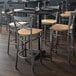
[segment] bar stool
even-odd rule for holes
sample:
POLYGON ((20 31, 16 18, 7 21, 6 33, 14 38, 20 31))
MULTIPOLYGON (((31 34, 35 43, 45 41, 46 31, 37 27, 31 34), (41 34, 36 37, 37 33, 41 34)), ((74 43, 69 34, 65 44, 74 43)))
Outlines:
MULTIPOLYGON (((57 46, 59 39, 58 41, 58 37, 62 35, 62 32, 66 32, 67 36, 67 43, 68 57, 68 61, 70 64, 71 60, 71 55, 74 51, 73 50, 73 30, 72 32, 73 28, 74 20, 76 15, 76 11, 72 11, 71 13, 70 11, 69 22, 68 20, 68 25, 64 24, 56 24, 51 27, 50 28, 50 46, 51 44, 50 48, 51 60, 52 62, 52 55, 53 45, 54 41, 53 41, 55 37, 56 43, 55 42, 56 50, 57 48, 58 44, 57 46)), ((64 34, 63 33, 63 35, 64 35, 64 34)))
POLYGON ((8 14, 11 16, 12 22, 8 23, 8 44, 7 53, 9 54, 10 43, 11 44, 15 45, 16 49, 17 47, 17 30, 21 28, 22 27, 23 27, 28 24, 28 19, 27 21, 26 17, 16 17, 18 21, 17 23, 17 20, 15 25, 14 16, 14 9, 13 11, 12 9, 11 14, 8 14), (11 37, 12 34, 14 37, 11 37))
MULTIPOLYGON (((2 32, 2 24, 6 24, 6 20, 9 21, 6 19, 6 15, 5 10, 1 9, 0 12, 0 17, 1 29, 2 32)), ((7 29, 7 26, 6 27, 7 29)))
MULTIPOLYGON (((40 62, 41 60, 41 37, 42 29, 34 28, 32 27, 33 23, 33 16, 30 16, 32 17, 28 17, 30 18, 30 22, 29 25, 26 25, 28 26, 19 30, 18 31, 18 36, 17 34, 18 38, 17 36, 18 42, 16 43, 18 43, 17 47, 18 45, 17 50, 16 63, 15 67, 16 67, 17 70, 18 68, 18 60, 19 62, 18 58, 20 57, 20 58, 25 60, 26 58, 26 60, 30 58, 31 59, 31 63, 33 72, 34 72, 34 65, 35 57, 38 53, 37 54, 36 50, 40 53, 40 62), (40 49, 37 50, 37 49, 32 48, 35 47, 33 45, 33 41, 37 39, 38 40, 40 40, 40 49), (19 44, 21 44, 21 42, 24 43, 24 47, 22 50, 19 46, 19 44), (36 35, 36 36, 38 37, 34 38, 32 37, 36 35), (29 45, 27 48, 27 43, 29 43, 29 45), (28 52, 29 52, 29 53, 28 54, 28 52), (36 53, 35 54, 35 52, 36 52, 36 53)), ((16 19, 15 20, 16 22, 16 19)), ((23 45, 22 46, 23 48, 23 45)))
POLYGON ((69 19, 70 13, 71 12, 73 11, 66 11, 60 14, 60 23, 67 24, 69 19))
POLYGON ((53 25, 53 24, 57 23, 58 16, 58 12, 56 12, 55 15, 55 19, 49 19, 51 18, 47 19, 47 18, 41 20, 42 25, 44 28, 44 41, 46 41, 46 27, 49 26, 53 25))

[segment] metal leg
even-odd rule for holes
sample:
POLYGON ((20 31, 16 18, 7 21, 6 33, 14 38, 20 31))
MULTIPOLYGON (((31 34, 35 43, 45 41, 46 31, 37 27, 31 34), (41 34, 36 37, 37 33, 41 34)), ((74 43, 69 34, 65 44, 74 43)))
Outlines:
POLYGON ((70 65, 71 62, 71 54, 70 43, 70 36, 68 31, 67 38, 67 44, 68 56, 68 61, 70 65))
POLYGON ((23 36, 20 36, 21 41, 22 39, 21 44, 21 50, 23 50, 25 45, 26 44, 22 41, 25 41, 23 36))
POLYGON ((53 42, 53 30, 50 30, 50 58, 52 62, 52 54, 53 42))
POLYGON ((0 17, 1 18, 0 23, 1 21, 0 28, 0 32, 2 32, 2 13, 0 13, 1 16, 0 17))
POLYGON ((44 41, 46 45, 46 25, 44 25, 44 41))
POLYGON ((21 43, 22 50, 21 48, 23 57, 26 57, 27 56, 26 51, 26 42, 24 44, 23 40, 24 41, 26 41, 26 39, 26 37, 22 37, 22 39, 23 41, 22 40, 21 43))
POLYGON ((30 50, 30 36, 28 36, 29 44, 28 46, 30 50))
POLYGON ((73 52, 73 56, 75 56, 74 44, 73 32, 72 29, 70 34, 71 38, 71 48, 73 52))
POLYGON ((54 31, 56 32, 56 41, 55 39, 56 43, 55 45, 56 51, 55 52, 57 55, 57 51, 58 41, 58 31, 54 31))
MULTIPOLYGON (((26 49, 27 49, 26 44, 27 44, 25 41, 24 47, 25 47, 24 51, 24 55, 26 58, 27 54, 26 49)), ((24 39, 26 42, 26 37, 24 37, 24 39)))
POLYGON ((8 44, 7 53, 9 56, 9 52, 10 40, 10 29, 9 27, 8 36, 8 44))
POLYGON ((15 48, 17 48, 17 29, 15 27, 15 48))
POLYGON ((18 65, 18 58, 19 46, 19 36, 17 34, 17 50, 16 57, 16 61, 15 68, 18 69, 17 67, 18 65))
POLYGON ((34 73, 34 55, 32 47, 32 33, 30 36, 30 46, 31 58, 31 64, 32 70, 34 73))
POLYGON ((5 22, 6 26, 6 31, 8 31, 8 22, 9 18, 8 20, 9 16, 9 15, 6 14, 5 20, 6 24, 5 22))
POLYGON ((34 56, 32 54, 31 62, 32 68, 33 73, 34 71, 34 56))
POLYGON ((39 36, 40 40, 40 50, 39 48, 40 54, 40 61, 42 65, 42 46, 41 48, 42 44, 42 33, 40 33, 40 38, 39 36))

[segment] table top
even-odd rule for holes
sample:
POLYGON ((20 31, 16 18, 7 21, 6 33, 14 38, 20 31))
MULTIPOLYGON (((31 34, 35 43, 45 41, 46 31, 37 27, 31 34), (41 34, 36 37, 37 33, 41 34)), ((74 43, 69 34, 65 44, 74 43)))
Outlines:
MULTIPOLYGON (((57 9, 44 8, 39 8, 41 9, 36 8, 32 8, 26 7, 23 9, 14 9, 14 13, 15 12, 27 13, 36 14, 50 14, 50 13, 58 11, 57 9)), ((7 14, 11 14, 12 12, 13 11, 8 11, 7 14)), ((2 12, 3 13, 5 13, 4 9, 2 12)))
MULTIPOLYGON (((25 9, 14 9, 14 12, 20 12, 24 10, 25 9)), ((6 12, 9 14, 13 12, 11 11, 6 12)), ((5 13, 4 9, 3 11, 2 9, 2 13, 5 13)))
POLYGON ((49 14, 53 12, 56 12, 58 10, 46 8, 35 9, 37 8, 26 8, 28 7, 24 8, 23 12, 28 13, 34 13, 45 14, 49 14))

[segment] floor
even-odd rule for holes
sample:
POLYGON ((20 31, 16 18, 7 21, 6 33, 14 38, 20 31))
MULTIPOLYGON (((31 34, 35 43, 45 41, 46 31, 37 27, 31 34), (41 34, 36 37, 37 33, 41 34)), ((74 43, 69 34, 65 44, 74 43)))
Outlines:
MULTIPOLYGON (((70 65, 68 64, 67 59, 67 53, 65 49, 64 48, 61 50, 59 50, 57 56, 55 53, 53 57, 53 62, 50 61, 50 58, 45 58, 43 59, 43 63, 42 65, 38 59, 35 63, 35 73, 32 72, 31 65, 24 60, 20 59, 19 58, 18 69, 20 70, 16 70, 15 67, 16 50, 14 46, 12 44, 10 47, 10 55, 7 54, 7 46, 8 34, 6 30, 5 31, 5 27, 2 27, 2 31, 0 31, 0 76, 76 76, 76 56, 72 57, 72 64, 70 65)), ((48 55, 49 53, 49 48, 48 46, 44 46, 43 44, 43 49, 45 49, 47 53, 48 55)), ((74 47, 75 52, 76 50, 76 42, 74 41, 75 42, 74 47)))

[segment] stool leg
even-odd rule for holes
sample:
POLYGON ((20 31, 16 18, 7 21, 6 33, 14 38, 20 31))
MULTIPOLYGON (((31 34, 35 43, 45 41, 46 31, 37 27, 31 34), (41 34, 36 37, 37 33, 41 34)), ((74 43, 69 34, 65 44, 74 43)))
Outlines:
POLYGON ((67 44, 68 56, 68 61, 70 65, 71 62, 71 54, 70 43, 70 36, 68 32, 67 37, 67 44))
POLYGON ((17 29, 14 30, 16 30, 15 33, 15 48, 17 48, 17 29))
MULTIPOLYGON (((24 51, 24 55, 26 58, 27 55, 27 51, 26 53, 27 46, 26 48, 27 44, 26 46, 27 43, 25 42, 24 47, 25 48, 24 51)), ((26 41, 26 37, 23 39, 26 41)))
POLYGON ((57 50, 58 44, 58 31, 55 31, 56 35, 55 37, 56 37, 55 41, 56 41, 55 47, 56 49, 55 53, 57 54, 57 50))
POLYGON ((32 67, 32 71, 34 72, 34 57, 32 53, 31 63, 32 67))
POLYGON ((46 45, 46 25, 44 25, 44 41, 46 45))
POLYGON ((31 58, 31 64, 32 70, 34 73, 34 55, 32 47, 32 35, 30 35, 30 46, 31 58))
POLYGON ((50 30, 50 58, 52 62, 52 54, 53 42, 53 30, 50 30))
POLYGON ((73 30, 70 35, 71 35, 71 47, 73 52, 73 56, 75 56, 74 44, 73 32, 73 30))
POLYGON ((1 18, 0 23, 1 21, 0 28, 0 32, 2 32, 2 13, 0 13, 1 16, 0 17, 1 18))
POLYGON ((16 61, 15 68, 18 69, 17 67, 18 65, 18 58, 19 46, 19 36, 17 34, 17 50, 16 57, 16 61))
POLYGON ((40 33, 40 38, 39 36, 40 40, 40 50, 39 48, 40 56, 40 61, 42 65, 42 33, 40 33))
POLYGON ((21 41, 21 46, 22 50, 22 54, 25 58, 27 56, 26 51, 27 47, 26 49, 26 44, 28 43, 24 42, 26 43, 23 42, 26 41, 26 40, 26 37, 22 37, 22 39, 23 41, 21 41))
POLYGON ((9 56, 9 52, 10 40, 10 30, 9 28, 8 35, 8 44, 7 53, 9 56))

